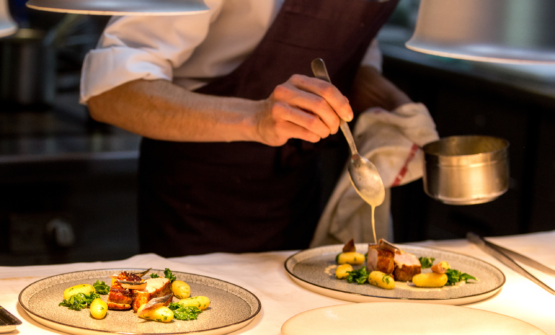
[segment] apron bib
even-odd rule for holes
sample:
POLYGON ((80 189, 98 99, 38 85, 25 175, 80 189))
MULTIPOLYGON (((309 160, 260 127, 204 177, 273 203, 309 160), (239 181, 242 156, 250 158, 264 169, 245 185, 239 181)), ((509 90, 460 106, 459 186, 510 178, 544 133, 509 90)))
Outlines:
MULTIPOLYGON (((141 253, 153 252, 166 257, 221 252, 235 253, 301 249, 308 248, 322 209, 320 199, 319 149, 327 140, 314 144, 293 139, 280 147, 271 147, 257 142, 170 142, 144 138, 141 144, 141 154, 139 162, 139 232, 141 253)), ((272 25, 251 55, 231 74, 216 79, 196 92, 210 95, 258 100, 267 99, 275 87, 284 82, 293 74, 312 76, 310 64, 314 58, 325 59, 332 82, 346 95, 350 88, 365 52, 378 31, 390 16, 398 1, 379 2, 362 0, 286 0, 272 25)))

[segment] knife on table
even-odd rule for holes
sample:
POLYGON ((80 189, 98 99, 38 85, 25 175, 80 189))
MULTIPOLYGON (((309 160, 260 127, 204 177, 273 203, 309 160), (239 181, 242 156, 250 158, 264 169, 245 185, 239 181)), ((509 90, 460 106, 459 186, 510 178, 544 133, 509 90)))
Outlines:
POLYGON ((494 257, 502 263, 516 272, 527 278, 547 291, 555 296, 555 290, 546 284, 515 262, 515 259, 538 270, 555 277, 555 270, 552 269, 536 261, 525 256, 485 240, 478 235, 471 232, 467 233, 467 239, 478 246, 487 253, 494 257))
POLYGON ((4 333, 11 332, 15 330, 17 325, 21 325, 22 323, 18 318, 13 315, 0 305, 0 333, 4 333))

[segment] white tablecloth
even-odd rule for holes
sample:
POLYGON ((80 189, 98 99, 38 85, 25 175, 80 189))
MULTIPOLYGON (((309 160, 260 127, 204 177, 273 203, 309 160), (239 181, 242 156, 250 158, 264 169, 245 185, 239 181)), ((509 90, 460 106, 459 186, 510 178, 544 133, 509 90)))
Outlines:
MULTIPOLYGON (((296 314, 315 308, 350 303, 316 294, 297 286, 287 275, 284 269, 284 260, 295 252, 269 252, 267 253, 237 254, 220 253, 167 259, 153 254, 138 255, 126 260, 107 262, 79 263, 60 265, 13 267, 0 267, 0 305, 21 319, 23 323, 14 334, 54 334, 59 333, 34 322, 18 304, 18 296, 21 290, 31 283, 45 277, 73 271, 122 267, 164 268, 214 277, 239 285, 253 292, 262 301, 262 310, 259 316, 249 325, 233 334, 264 335, 278 335, 283 323, 296 314)), ((428 241, 416 244, 457 252, 480 258, 495 265, 505 273, 507 280, 501 292, 493 298, 465 306, 490 311, 520 319, 537 327, 549 334, 555 335, 555 297, 530 281, 511 270, 472 244, 464 240, 452 240, 448 241, 428 241)), ((492 238, 491 241, 535 259, 550 267, 555 269, 555 231, 542 233, 492 238)), ((528 269, 549 285, 555 289, 555 279, 533 269, 528 269)))

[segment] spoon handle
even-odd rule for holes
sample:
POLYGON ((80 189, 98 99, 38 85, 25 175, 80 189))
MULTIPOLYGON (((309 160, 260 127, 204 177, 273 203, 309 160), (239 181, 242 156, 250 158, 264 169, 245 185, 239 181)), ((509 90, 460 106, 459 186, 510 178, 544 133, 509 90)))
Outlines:
MULTIPOLYGON (((314 76, 317 78, 331 83, 331 81, 328 74, 327 69, 323 60, 319 58, 312 60, 311 66, 314 76)), ((340 123, 340 127, 349 145, 351 152, 353 156, 358 154, 358 152, 352 134, 348 125, 343 119, 340 123)))

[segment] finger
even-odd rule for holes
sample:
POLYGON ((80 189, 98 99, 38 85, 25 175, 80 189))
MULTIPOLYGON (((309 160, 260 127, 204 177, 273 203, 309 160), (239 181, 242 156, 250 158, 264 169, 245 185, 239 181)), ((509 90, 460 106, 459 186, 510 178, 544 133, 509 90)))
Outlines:
POLYGON ((351 121, 354 115, 347 98, 333 85, 323 80, 296 74, 290 78, 290 82, 299 89, 319 95, 326 100, 331 107, 338 115, 342 119, 346 121, 351 121))
POLYGON ((278 101, 284 102, 298 108, 316 115, 326 124, 331 134, 336 134, 339 128, 340 119, 336 112, 334 111, 326 100, 318 95, 308 92, 302 90, 289 83, 279 85, 274 91, 274 98, 278 101))
POLYGON ((321 139, 321 137, 303 127, 288 121, 283 123, 281 131, 283 131, 284 135, 288 138, 294 138, 299 139, 313 143, 318 143, 321 139))
POLYGON ((330 133, 330 129, 326 125, 318 116, 290 105, 283 102, 277 102, 274 109, 275 109, 276 118, 285 120, 297 125, 315 134, 320 138, 324 138, 328 137, 330 133))
POLYGON ((331 134, 335 134, 339 129, 341 119, 325 99, 318 95, 300 90, 299 93, 294 96, 289 100, 289 104, 306 111, 309 111, 318 116, 326 125, 329 129, 331 134))

